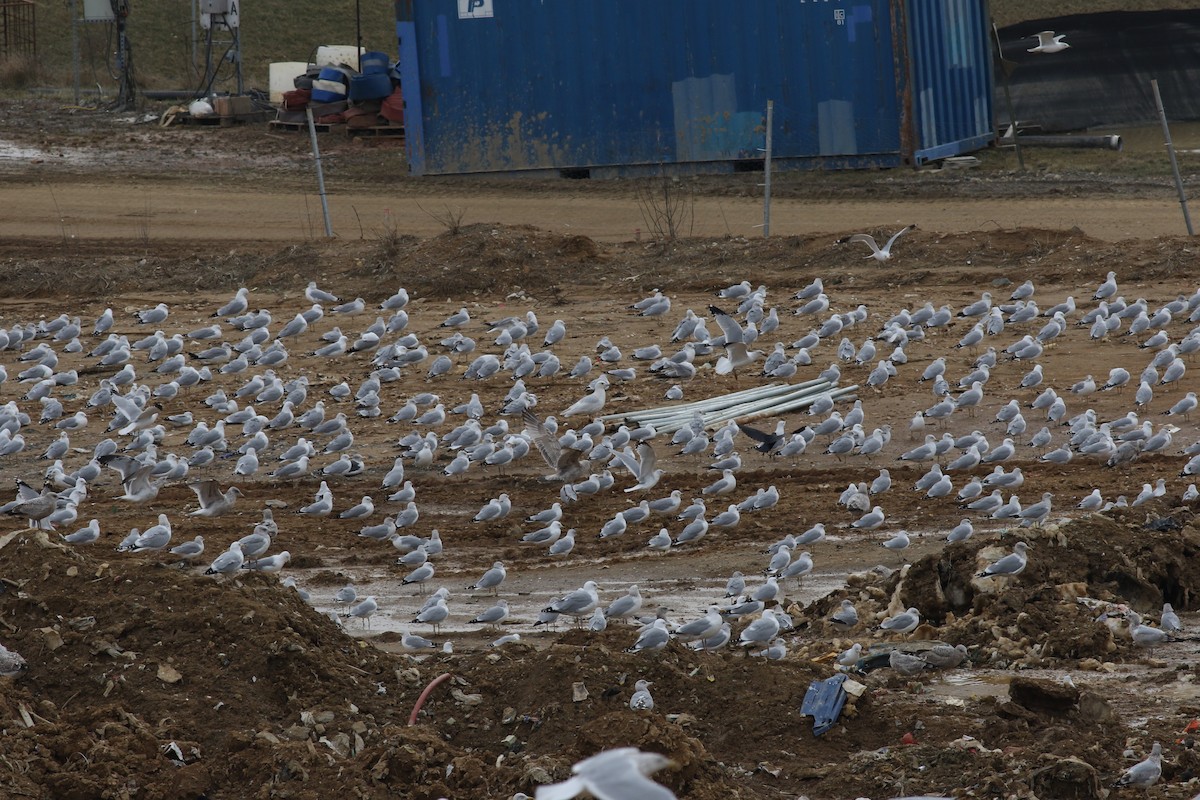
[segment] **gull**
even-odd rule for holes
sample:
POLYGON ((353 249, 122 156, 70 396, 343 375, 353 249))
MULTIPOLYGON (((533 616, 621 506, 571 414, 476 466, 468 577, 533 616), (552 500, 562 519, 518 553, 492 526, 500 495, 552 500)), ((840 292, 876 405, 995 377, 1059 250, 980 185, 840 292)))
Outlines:
POLYGON ((882 546, 894 552, 898 552, 907 548, 910 543, 910 538, 906 531, 901 530, 891 537, 882 543, 882 546))
POLYGON ((333 598, 336 602, 348 605, 354 602, 358 597, 356 589, 352 584, 348 584, 340 589, 334 594, 333 598))
POLYGON ((764 609, 759 619, 755 620, 741 632, 738 644, 743 647, 768 643, 778 635, 780 628, 780 624, 772 609, 764 609))
POLYGON ((1025 526, 1035 525, 1040 527, 1043 522, 1050 513, 1052 509, 1051 501, 1053 497, 1052 492, 1043 493, 1041 501, 1023 508, 1018 511, 1016 516, 1023 520, 1022 525, 1025 526))
POLYGON ((1143 624, 1142 619, 1138 614, 1130 610, 1126 614, 1132 641, 1137 646, 1149 649, 1152 653, 1153 648, 1172 639, 1166 631, 1143 624))
POLYGON ((599 602, 596 582, 589 580, 584 583, 583 587, 576 589, 551 603, 543 611, 579 617, 587 616, 598 606, 599 602))
POLYGON ((473 522, 481 522, 498 520, 506 516, 511 508, 511 504, 506 493, 501 493, 499 496, 488 501, 477 513, 472 519, 473 522))
POLYGON ((97 519, 92 519, 87 525, 71 534, 62 537, 63 541, 73 544, 86 544, 94 542, 99 538, 100 534, 99 524, 97 519))
POLYGON ((563 412, 561 416, 566 417, 580 414, 593 415, 604 407, 606 400, 605 390, 610 384, 609 380, 604 374, 591 381, 592 393, 583 397, 563 412))
POLYGON ((1108 378, 1104 384, 1099 388, 1105 391, 1121 387, 1130 381, 1130 373, 1122 368, 1118 367, 1110 370, 1108 378))
POLYGON ((868 234, 856 234, 837 240, 836 244, 855 243, 861 242, 866 244, 873 252, 864 258, 873 258, 882 263, 892 258, 891 248, 900 236, 917 228, 916 224, 911 224, 893 234, 882 248, 878 246, 874 237, 868 234))
POLYGON ((353 606, 345 613, 341 615, 344 618, 355 618, 362 619, 365 627, 369 628, 369 619, 378 609, 378 605, 374 596, 368 596, 353 606))
POLYGON ((647 776, 672 764, 670 759, 657 753, 642 752, 631 746, 604 751, 579 762, 572 767, 573 776, 565 782, 540 786, 536 789, 535 800, 568 800, 586 792, 599 800, 675 800, 676 795, 668 789, 650 780, 647 776))
POLYGON ((715 306, 710 306, 709 310, 713 315, 716 322, 722 330, 726 354, 718 359, 715 368, 716 374, 721 375, 733 373, 739 368, 750 364, 763 354, 762 350, 748 351, 746 333, 736 321, 728 314, 715 306))
POLYGON ((428 552, 423 544, 419 544, 418 546, 401 557, 397 559, 397 564, 408 567, 419 567, 428 561, 428 552))
POLYGON ((292 559, 289 551, 285 550, 277 554, 272 556, 260 558, 244 563, 242 568, 248 570, 275 573, 280 572, 285 565, 292 559))
POLYGON ((239 541, 234 541, 230 545, 228 550, 220 554, 210 565, 204 574, 222 574, 226 575, 236 573, 241 567, 244 562, 244 558, 239 541))
POLYGON ((626 594, 611 603, 603 611, 603 615, 608 620, 629 618, 641 609, 643 600, 638 587, 635 583, 629 587, 626 594))
POLYGON ((56 511, 58 496, 47 487, 38 492, 18 478, 17 482, 18 498, 14 503, 7 505, 5 513, 14 516, 21 516, 27 519, 31 528, 38 527, 49 530, 51 526, 47 519, 56 511))
POLYGON ((425 562, 413 570, 401 580, 401 585, 417 584, 419 589, 434 576, 435 570, 434 565, 430 562, 425 562))
POLYGON ((891 632, 905 634, 910 633, 917 628, 920 623, 920 613, 918 609, 914 607, 910 607, 905 611, 888 618, 884 619, 878 627, 879 629, 891 632))
POLYGON ((829 621, 843 628, 850 628, 858 623, 858 614, 851 600, 847 599, 843 599, 839 609, 830 616, 829 621))
POLYGON ((508 601, 500 598, 496 603, 485 610, 469 621, 472 624, 484 624, 498 627, 509 615, 508 601))
POLYGON ((967 540, 974 532, 973 526, 971 522, 968 518, 963 518, 958 525, 953 528, 947 536, 947 541, 952 543, 967 540))
MULTIPOLYGON (((0 644, 0 677, 10 678, 14 678, 18 676, 26 670, 28 666, 24 658, 18 653, 0 644)), ((669 795, 671 798, 675 795, 669 795)))
MULTIPOLYGON (((557 541, 561 534, 562 524, 560 520, 555 520, 548 525, 538 530, 525 534, 522 538, 521 542, 536 544, 551 544, 557 541)), ((574 533, 572 529, 569 533, 574 533)))
POLYGON ((602 609, 596 608, 593 613, 587 624, 588 630, 598 633, 607 629, 607 619, 604 614, 602 609))
MULTIPOLYGON (((1051 30, 1036 33, 1038 43, 1035 47, 1027 49, 1028 53, 1049 54, 1059 52, 1069 48, 1071 46, 1064 41, 1065 34, 1056 34, 1051 30)), ((1095 297, 1100 298, 1100 291, 1098 290, 1095 297)), ((1115 293, 1115 281, 1112 288, 1115 293)), ((1114 273, 1109 273, 1111 280, 1114 273)))
POLYGON ((654 706, 654 702, 648 688, 653 684, 646 680, 638 680, 635 684, 635 690, 629 702, 630 709, 635 711, 642 710, 653 710, 654 706))
POLYGON ((575 545, 575 529, 569 529, 565 535, 550 544, 548 554, 552 556, 567 555, 572 551, 575 545))
POLYGON ((839 654, 836 659, 837 663, 841 666, 852 667, 861 659, 862 645, 856 642, 849 648, 839 654))
POLYGON ((197 495, 200 505, 196 511, 191 512, 189 516, 215 517, 225 513, 232 508, 238 497, 242 496, 241 490, 234 485, 224 492, 220 490, 218 481, 209 478, 209 480, 197 481, 187 484, 197 495))
MULTIPOLYGON (((795 559, 774 570, 770 570, 778 573, 777 580, 784 581, 795 576, 798 580, 812 571, 814 565, 810 554, 807 550, 799 553, 795 559)), ((790 556, 790 548, 785 546, 772 558, 773 562, 782 553, 790 556)), ((773 584, 776 578, 768 578, 768 584, 773 584)), ((752 599, 760 599, 764 600, 769 598, 758 597, 757 593, 752 599)))
POLYGON ((1162 413, 1165 415, 1180 415, 1187 419, 1192 411, 1197 407, 1197 392, 1189 392, 1169 409, 1162 413))
POLYGON ((1170 603, 1164 603, 1160 618, 1160 623, 1162 630, 1171 633, 1177 633, 1182 630, 1181 621, 1170 603))
POLYGON ((702 494, 716 496, 727 494, 732 492, 736 487, 736 478, 732 469, 724 469, 722 477, 702 490, 702 494))
POLYGON ((374 513, 374 504, 372 499, 369 495, 364 495, 359 503, 339 514, 339 519, 357 519, 367 517, 374 513))
POLYGON ((643 441, 638 445, 636 457, 632 448, 626 447, 623 451, 613 452, 614 459, 627 468, 637 482, 634 486, 629 487, 623 490, 627 493, 653 488, 662 476, 663 470, 656 467, 657 459, 654 449, 648 442, 643 441))
POLYGON ((671 639, 666 620, 657 618, 648 626, 643 629, 635 642, 631 647, 627 648, 627 652, 634 653, 646 652, 659 650, 665 647, 671 639))
POLYGON ((337 296, 318 288, 316 281, 310 281, 305 290, 305 297, 309 302, 316 303, 336 303, 340 301, 337 296))
POLYGON ((154 308, 136 311, 135 313, 140 324, 149 324, 156 325, 161 323, 166 320, 169 315, 169 307, 164 303, 158 303, 154 308))
POLYGON ((976 577, 1011 577, 1020 574, 1025 568, 1027 564, 1027 556, 1026 552, 1028 545, 1024 542, 1017 542, 1013 548, 1013 552, 988 565, 985 569, 977 573, 976 577))
POLYGON ((473 584, 467 587, 468 590, 485 590, 490 589, 494 595, 498 593, 498 588, 503 582, 507 575, 506 569, 502 561, 495 561, 489 569, 473 584))
POLYGON ((1161 746, 1159 742, 1154 742, 1149 756, 1142 761, 1126 770, 1122 775, 1112 786, 1117 787, 1129 787, 1147 789, 1158 781, 1162 774, 1161 761, 1161 746))
POLYGON ((889 666, 894 670, 905 676, 914 676, 927 669, 933 669, 933 665, 918 656, 894 649, 889 654, 889 666))
POLYGON ((878 506, 874 506, 872 510, 850 524, 850 527, 862 530, 873 530, 879 528, 885 522, 885 516, 882 508, 878 506))
POLYGON ((204 551, 205 546, 203 536, 197 535, 194 539, 180 544, 170 548, 169 552, 180 557, 185 562, 190 561, 200 556, 204 551))
POLYGON ((681 642, 688 642, 705 639, 713 635, 720 630, 724 622, 716 607, 710 607, 703 617, 688 622, 677 627, 674 635, 681 642))
POLYGON ((795 538, 795 546, 802 546, 812 544, 822 540, 826 537, 826 532, 824 523, 816 523, 799 536, 795 538))

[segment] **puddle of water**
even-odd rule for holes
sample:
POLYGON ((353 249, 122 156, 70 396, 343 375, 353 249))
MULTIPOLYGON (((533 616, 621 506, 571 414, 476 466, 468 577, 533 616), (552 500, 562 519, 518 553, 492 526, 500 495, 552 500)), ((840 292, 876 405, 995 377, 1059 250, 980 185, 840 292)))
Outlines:
MULTIPOLYGON (((410 622, 429 593, 443 586, 450 590, 450 616, 440 627, 437 643, 460 636, 491 636, 486 627, 468 622, 496 600, 490 593, 465 591, 478 575, 450 574, 439 580, 436 575, 431 587, 424 593, 403 584, 395 571, 382 572, 377 569, 347 570, 362 597, 369 594, 375 597, 380 610, 371 618, 369 630, 356 620, 343 620, 352 636, 406 630, 428 637, 432 632, 430 626, 410 622)), ((641 614, 649 615, 662 608, 673 625, 701 617, 711 605, 724 606, 730 602, 724 597, 726 578, 696 577, 647 579, 635 562, 605 565, 604 577, 597 579, 595 565, 580 572, 590 572, 597 584, 603 607, 624 594, 631 584, 637 584, 645 600, 641 614)), ((495 636, 518 632, 523 638, 545 636, 546 626, 533 627, 538 612, 566 592, 571 583, 555 568, 510 572, 500 592, 510 605, 510 617, 495 636)), ((807 604, 845 585, 846 572, 807 575, 798 588, 790 580, 785 590, 789 603, 807 604)), ((310 586, 305 578, 321 570, 291 572, 311 594, 311 602, 320 613, 341 613, 346 609, 332 599, 340 586, 310 586)), ((748 589, 762 585, 764 577, 747 575, 748 589)), ((557 627, 571 624, 569 618, 561 618, 557 627)), ((573 564, 572 572, 582 565, 573 564)))
POLYGON ((50 153, 39 148, 20 146, 10 141, 0 140, 0 161, 20 161, 24 162, 52 160, 61 163, 85 164, 95 162, 95 154, 89 154, 83 151, 65 149, 50 153))

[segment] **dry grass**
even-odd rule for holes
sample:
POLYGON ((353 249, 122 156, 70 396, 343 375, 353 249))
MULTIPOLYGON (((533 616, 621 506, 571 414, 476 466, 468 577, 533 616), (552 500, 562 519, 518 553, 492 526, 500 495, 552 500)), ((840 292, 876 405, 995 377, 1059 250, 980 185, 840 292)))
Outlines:
MULTIPOLYGON (((245 81, 247 88, 267 88, 269 63, 281 61, 306 61, 318 45, 356 43, 355 3, 326 3, 318 0, 260 0, 242 5, 240 20, 245 81)), ((128 30, 133 50, 133 63, 140 88, 196 89, 204 62, 203 31, 194 50, 191 14, 193 0, 160 0, 132 4, 128 30)), ((67 2, 44 2, 37 5, 36 32, 42 80, 58 86, 71 85, 71 25, 67 2)), ((116 90, 106 55, 108 26, 102 23, 80 24, 83 87, 94 87, 98 82, 112 95, 116 90)), ((364 48, 396 54, 394 4, 387 2, 364 2, 360 4, 364 48)), ((231 79, 218 84, 217 90, 231 89, 231 79)), ((233 75, 227 65, 220 75, 233 75)))
POLYGON ((0 59, 0 89, 13 90, 25 89, 34 85, 37 78, 37 63, 35 59, 25 56, 12 56, 0 59))

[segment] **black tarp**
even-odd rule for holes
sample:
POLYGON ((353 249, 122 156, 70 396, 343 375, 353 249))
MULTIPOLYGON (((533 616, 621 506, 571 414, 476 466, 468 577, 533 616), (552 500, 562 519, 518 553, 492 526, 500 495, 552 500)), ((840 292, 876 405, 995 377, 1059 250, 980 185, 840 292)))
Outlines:
MULTIPOLYGON (((1005 59, 1012 62, 1009 78, 1016 118, 1023 124, 1037 124, 1047 131, 1074 131, 1093 127, 1140 123, 1157 120, 1150 80, 1157 79, 1169 120, 1200 120, 1200 10, 1183 11, 1113 12, 1057 17, 1024 22, 999 29, 1000 46, 1005 59), (1066 35, 1067 50, 1050 54, 1026 52, 1037 44, 1037 32, 1047 30, 1066 35)), ((1007 127, 1008 115, 1003 96, 1002 75, 997 70, 995 111, 999 127, 1007 127)))

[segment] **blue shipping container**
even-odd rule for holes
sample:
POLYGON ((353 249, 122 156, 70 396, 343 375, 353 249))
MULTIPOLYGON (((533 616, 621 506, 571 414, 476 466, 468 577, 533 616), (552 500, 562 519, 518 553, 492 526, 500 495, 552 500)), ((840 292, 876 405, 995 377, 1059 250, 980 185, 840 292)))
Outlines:
POLYGON ((762 160, 767 100, 774 101, 773 161, 779 166, 856 167, 919 163, 984 147, 993 138, 991 54, 986 0, 607 0, 398 0, 396 7, 400 73, 406 105, 406 140, 411 172, 416 175, 537 170, 603 176, 660 170, 725 171, 750 167, 762 160))

